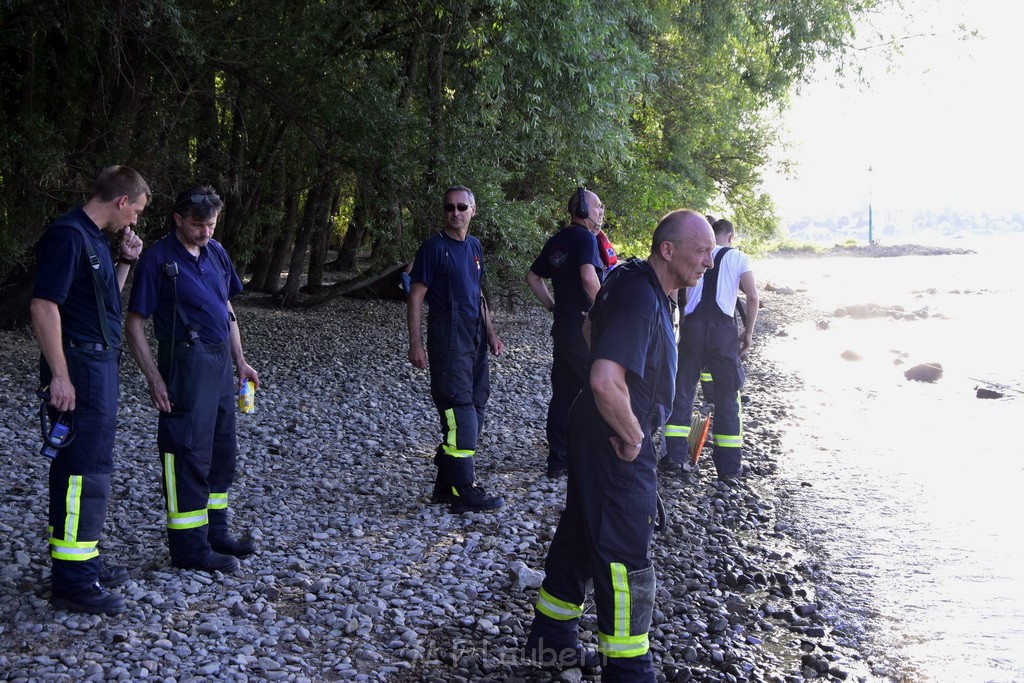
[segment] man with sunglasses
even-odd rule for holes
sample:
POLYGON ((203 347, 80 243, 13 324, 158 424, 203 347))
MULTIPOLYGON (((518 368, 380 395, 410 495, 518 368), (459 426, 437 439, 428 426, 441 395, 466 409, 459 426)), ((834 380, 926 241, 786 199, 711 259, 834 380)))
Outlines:
POLYGON ((505 505, 502 497, 489 495, 475 480, 474 457, 490 391, 488 370, 487 349, 496 355, 503 353, 504 345, 494 330, 482 291, 483 255, 480 241, 468 234, 469 225, 476 212, 474 194, 464 185, 447 188, 443 198, 446 227, 420 245, 410 274, 411 284, 408 300, 407 320, 410 340, 409 359, 416 368, 430 368, 431 396, 439 414, 442 436, 434 460, 437 471, 431 502, 448 504, 453 512, 496 509, 505 505), (422 305, 428 303, 427 345, 424 349, 421 334, 422 305))
POLYGON ((256 551, 252 539, 232 536, 228 529, 228 491, 234 479, 237 453, 235 399, 239 385, 249 380, 259 387, 258 373, 245 361, 238 325, 230 300, 242 290, 241 282, 224 248, 212 237, 223 202, 210 186, 193 186, 177 196, 171 218, 172 231, 149 248, 142 257, 133 282, 126 324, 127 342, 147 381, 153 406, 160 410, 157 443, 161 458, 169 550, 173 567, 230 573, 239 571, 239 560, 256 551), (144 330, 144 320, 152 314, 159 349, 155 360, 144 330), (232 373, 232 360, 238 375, 237 384, 232 373))
POLYGON ((131 230, 152 196, 143 176, 127 166, 111 166, 101 171, 89 200, 56 219, 37 244, 37 270, 30 308, 33 328, 41 350, 40 377, 51 420, 62 420, 73 429, 65 448, 59 449, 49 468, 49 519, 52 566, 50 602, 56 608, 92 614, 117 614, 125 609, 123 597, 105 590, 129 580, 125 567, 106 567, 99 556, 98 541, 104 524, 111 483, 119 387, 118 367, 121 354, 121 290, 142 248, 142 240, 131 230), (107 234, 119 235, 115 265, 107 234))
POLYGON ((552 391, 547 413, 546 434, 548 442, 547 478, 559 478, 566 474, 565 425, 570 405, 586 381, 589 371, 589 350, 582 334, 583 322, 600 288, 604 268, 596 238, 602 226, 604 213, 603 204, 595 193, 580 187, 573 192, 568 203, 570 224, 561 229, 548 240, 526 274, 527 284, 540 303, 553 314, 551 334, 553 341, 553 356, 551 374, 552 391), (546 278, 552 279, 553 297, 545 282, 546 278))

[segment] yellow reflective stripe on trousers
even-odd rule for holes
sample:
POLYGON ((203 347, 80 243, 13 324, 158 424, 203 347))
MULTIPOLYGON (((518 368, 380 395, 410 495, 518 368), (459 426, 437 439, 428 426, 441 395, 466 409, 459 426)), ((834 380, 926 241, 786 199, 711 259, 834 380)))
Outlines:
POLYGON ((216 493, 211 492, 209 498, 208 505, 208 509, 228 509, 228 492, 216 493))
POLYGON ((208 516, 206 508, 201 510, 182 512, 168 512, 167 517, 167 527, 170 529, 182 530, 200 527, 208 524, 208 516))
POLYGON ((83 475, 71 475, 68 479, 68 484, 65 502, 65 519, 63 527, 63 538, 54 537, 52 526, 50 531, 51 558, 72 561, 84 561, 98 556, 98 540, 86 541, 78 541, 77 536, 81 515, 81 499, 84 482, 83 475))
POLYGON ((625 566, 620 563, 611 563, 610 568, 613 593, 613 635, 599 633, 599 650, 608 657, 622 658, 639 656, 645 654, 649 648, 648 634, 630 635, 632 606, 628 574, 625 566))
POLYGON ((701 372, 700 377, 700 382, 712 382, 713 380, 712 374, 709 372, 701 372))
POLYGON ((165 452, 163 461, 165 483, 167 500, 167 510, 169 515, 177 512, 176 480, 174 469, 174 454, 169 452, 165 452))
POLYGON ((63 538, 69 540, 76 540, 80 518, 81 497, 84 484, 82 475, 69 475, 65 504, 65 510, 64 533, 63 538))
POLYGON ((581 617, 583 612, 583 605, 576 605, 556 598, 541 587, 538 599, 535 606, 536 610, 555 620, 561 621, 565 621, 581 617))
POLYGON ((629 636, 631 607, 628 573, 624 565, 620 563, 611 563, 610 568, 613 593, 613 636, 629 636))
POLYGON ((713 434, 713 444, 716 446, 738 448, 742 447, 743 443, 743 439, 742 435, 727 435, 713 434))
POLYGON ((58 559, 70 561, 83 561, 91 559, 99 555, 98 548, 98 541, 86 541, 82 542, 72 541, 67 541, 60 539, 50 538, 51 550, 51 555, 54 559, 58 559))
POLYGON ((446 419, 448 430, 445 437, 445 441, 442 447, 444 453, 452 457, 461 458, 468 458, 474 455, 474 450, 457 449, 457 426, 454 411, 454 409, 447 409, 444 414, 446 419))
POLYGON ((167 451, 164 455, 164 473, 167 492, 167 528, 180 530, 200 527, 208 524, 208 514, 206 509, 179 512, 176 490, 176 482, 174 466, 174 454, 167 451))
POLYGON ((691 428, 690 425, 678 425, 666 424, 664 427, 664 437, 680 437, 684 438, 688 437, 691 428))
POLYGON ((624 658, 641 656, 647 653, 649 649, 649 639, 648 634, 633 636, 609 636, 605 634, 598 633, 598 648, 601 653, 610 658, 624 658))

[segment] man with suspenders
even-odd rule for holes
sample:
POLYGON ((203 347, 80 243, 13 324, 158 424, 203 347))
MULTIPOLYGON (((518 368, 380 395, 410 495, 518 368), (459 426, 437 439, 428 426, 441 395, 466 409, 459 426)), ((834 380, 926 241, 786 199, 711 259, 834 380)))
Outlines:
POLYGON ((57 219, 37 244, 37 271, 30 309, 34 331, 41 350, 40 385, 48 399, 49 418, 68 421, 74 435, 51 462, 49 476, 49 517, 51 556, 53 561, 51 603, 54 607, 92 614, 117 614, 125 609, 123 597, 105 590, 129 579, 125 567, 106 567, 99 558, 98 541, 102 532, 110 490, 119 388, 118 370, 121 353, 121 290, 142 248, 142 240, 131 230, 152 196, 146 181, 134 170, 125 166, 111 166, 99 173, 93 194, 85 203, 57 219), (120 234, 116 266, 105 233, 120 234))

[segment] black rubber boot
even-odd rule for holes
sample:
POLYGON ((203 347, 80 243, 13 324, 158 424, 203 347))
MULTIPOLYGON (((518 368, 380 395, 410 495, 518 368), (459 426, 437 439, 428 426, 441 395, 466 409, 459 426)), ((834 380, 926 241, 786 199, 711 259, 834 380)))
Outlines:
POLYGON ((120 596, 106 590, 97 582, 88 588, 80 591, 68 592, 53 590, 50 599, 51 605, 56 609, 61 609, 81 613, 114 615, 125 611, 124 599, 120 596))
POLYGON ((451 511, 458 513, 469 511, 477 511, 498 509, 504 506, 504 499, 500 496, 489 496, 484 489, 475 483, 452 487, 453 491, 450 504, 451 511))

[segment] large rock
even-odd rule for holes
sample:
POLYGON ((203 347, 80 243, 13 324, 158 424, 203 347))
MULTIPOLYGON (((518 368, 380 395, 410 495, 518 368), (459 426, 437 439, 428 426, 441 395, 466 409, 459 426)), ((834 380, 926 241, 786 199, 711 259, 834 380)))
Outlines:
POLYGON ((943 369, 940 363, 934 362, 916 365, 905 371, 904 375, 909 380, 927 382, 934 382, 940 379, 943 374, 943 369))
POLYGON ((513 575, 512 591, 522 591, 529 588, 539 588, 543 582, 544 576, 543 572, 534 570, 528 567, 523 561, 518 560, 511 563, 509 568, 513 575))

